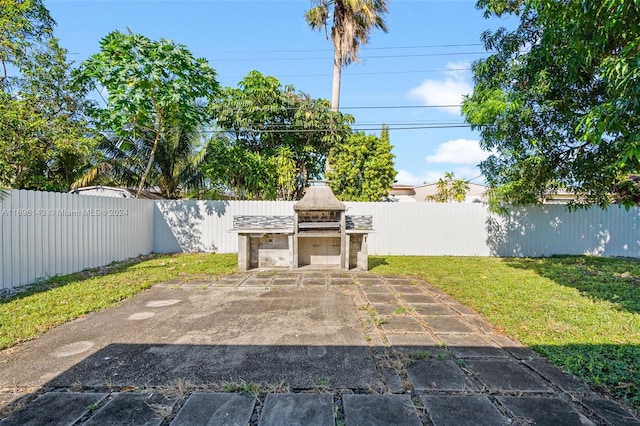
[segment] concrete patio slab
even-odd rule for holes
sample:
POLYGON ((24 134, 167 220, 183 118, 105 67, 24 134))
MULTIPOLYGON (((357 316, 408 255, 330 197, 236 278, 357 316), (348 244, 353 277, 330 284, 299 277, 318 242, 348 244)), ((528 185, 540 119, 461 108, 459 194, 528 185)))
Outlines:
POLYGON ((640 426, 640 420, 633 417, 625 410, 617 404, 600 396, 591 396, 593 397, 582 398, 581 403, 590 410, 598 415, 601 420, 606 424, 624 426, 640 426))
POLYGON ((463 319, 469 323, 475 326, 477 329, 486 334, 490 334, 495 333, 495 328, 487 321, 483 319, 478 315, 463 315, 463 319))
POLYGON ((174 406, 178 398, 169 398, 161 394, 141 393, 119 393, 114 396, 114 398, 96 412, 84 425, 89 426, 116 425, 147 426, 159 426, 172 411, 174 406))
POLYGON ((343 395, 343 402, 345 417, 345 425, 350 426, 362 425, 373 426, 421 426, 422 423, 409 396, 407 395, 343 395))
MULTIPOLYGON (((395 282, 391 282, 391 286, 393 290, 397 293, 402 295, 415 294, 424 294, 425 292, 424 287, 418 285, 410 282, 407 282, 402 284, 395 282)), ((431 294, 428 295, 431 296, 431 294)))
POLYGON ((505 351, 497 346, 490 340, 481 335, 475 334, 439 334, 436 336, 443 341, 456 357, 461 358, 508 358, 509 354, 505 351))
POLYGON ((329 282, 330 286, 352 286, 356 283, 352 278, 334 277, 330 277, 330 281, 329 282))
POLYGON ((579 393, 590 392, 590 390, 584 382, 570 375, 565 373, 545 360, 539 359, 534 360, 526 360, 522 363, 527 366, 565 392, 574 393, 579 393))
POLYGON ((391 316, 395 314, 398 309, 402 308, 402 307, 399 303, 397 304, 378 304, 372 305, 372 307, 378 315, 387 316, 391 316))
POLYGON ((365 296, 369 303, 377 305, 380 304, 388 304, 399 305, 400 301, 397 299, 393 293, 365 293, 365 296))
POLYGON ((5 426, 56 425, 60 426, 74 424, 93 409, 93 407, 109 395, 106 393, 83 393, 61 392, 51 392, 42 395, 29 404, 29 405, 10 416, 0 421, 0 425, 5 426))
POLYGON ((423 316, 446 315, 451 315, 453 312, 445 305, 439 303, 435 303, 421 304, 413 303, 411 304, 416 314, 423 316))
POLYGON ((424 395, 420 397, 427 411, 434 426, 495 426, 510 425, 511 421, 503 415, 489 399, 487 396, 445 395, 424 395))
POLYGON ((468 361, 465 365, 468 370, 491 391, 497 392, 504 391, 531 392, 550 392, 551 390, 539 380, 527 372, 524 368, 514 361, 508 360, 488 360, 474 359, 468 361))
POLYGON ((445 358, 449 356, 446 348, 440 345, 427 333, 423 333, 419 334, 415 333, 407 333, 405 334, 387 334, 386 338, 392 349, 401 353, 409 355, 416 354, 427 355, 434 357, 445 358))
POLYGON ((595 423, 587 418, 566 402, 558 398, 533 396, 529 397, 509 396, 500 396, 496 399, 511 412, 515 418, 519 419, 524 424, 533 424, 537 426, 557 426, 564 425, 568 426, 572 425, 595 426, 595 423))
POLYGON ((424 316, 422 317, 427 323, 430 328, 436 333, 470 333, 476 331, 473 327, 461 319, 459 315, 438 315, 436 316, 424 316))
POLYGON ((312 277, 308 278, 304 278, 300 281, 300 285, 303 287, 324 287, 328 286, 328 282, 326 278, 322 277, 312 277))
POLYGON ((384 318, 385 322, 382 323, 382 329, 386 332, 402 331, 405 332, 426 332, 426 330, 420 321, 412 317, 404 316, 392 316, 384 318))
POLYGON ((234 393, 207 393, 197 392, 191 394, 174 419, 171 423, 172 426, 213 425, 245 425, 249 424, 254 408, 257 399, 253 396, 234 393))
POLYGON ((210 289, 206 290, 154 287, 117 307, 96 313, 52 330, 44 336, 22 347, 20 356, 0 353, 0 388, 35 387, 46 385, 67 386, 81 382, 83 386, 104 387, 107 383, 116 386, 162 385, 178 380, 206 383, 236 380, 276 383, 287 381, 293 388, 313 387, 318 378, 330 376, 338 386, 365 388, 376 385, 378 378, 376 368, 350 296, 323 288, 307 289, 210 289), (129 320, 130 316, 142 312, 155 314, 145 320, 129 320))
POLYGON ((468 391, 477 389, 475 385, 467 378, 463 372, 455 362, 451 360, 435 360, 420 360, 416 361, 407 367, 407 374, 415 389, 421 391, 431 390, 446 391, 468 391))
POLYGON ((389 286, 388 286, 384 284, 369 284, 367 285, 363 285, 362 287, 363 291, 366 295, 375 294, 383 294, 387 295, 392 294, 392 291, 389 286))
POLYGON ((293 425, 316 426, 334 425, 335 421, 334 419, 333 398, 331 394, 269 394, 266 398, 260 417, 259 426, 289 426, 293 425))
POLYGON ((406 303, 413 304, 421 304, 436 303, 436 299, 433 297, 426 294, 420 293, 412 293, 402 294, 401 292, 401 297, 406 303))
POLYGON ((88 315, 51 330, 34 340, 0 352, 0 417, 2 424, 99 424, 125 422, 173 425, 243 423, 251 426, 303 422, 307 424, 415 424, 462 424, 475 412, 476 424, 487 419, 514 424, 523 421, 544 421, 546 417, 571 424, 640 424, 633 411, 604 397, 547 363, 541 356, 482 324, 482 318, 421 280, 377 276, 365 272, 295 271, 277 270, 215 277, 189 276, 156 285, 116 307, 88 315), (395 303, 367 305, 367 296, 395 299, 395 303), (369 321, 371 306, 386 323, 369 321), (472 332, 439 332, 462 326, 468 326, 472 332), (423 300, 425 294, 437 303, 411 303, 407 300, 423 300), (544 407, 549 401, 553 410, 545 415, 544 407), (252 395, 242 395, 244 388, 251 389, 252 395), (432 319, 431 327, 424 319, 432 319))

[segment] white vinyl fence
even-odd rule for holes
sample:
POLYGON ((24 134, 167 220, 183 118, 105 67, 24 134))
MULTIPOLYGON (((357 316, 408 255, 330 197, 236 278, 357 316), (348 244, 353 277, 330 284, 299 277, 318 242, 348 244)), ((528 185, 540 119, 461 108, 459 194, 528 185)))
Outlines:
MULTIPOLYGON (((41 277, 70 273, 147 253, 200 252, 237 253, 237 234, 231 231, 234 215, 293 215, 293 202, 258 201, 156 201, 24 191, 12 191, 10 196, 0 203, 0 290, 30 283, 41 277)), ((369 255, 533 256, 549 256, 555 254, 590 254, 604 256, 640 257, 640 208, 625 209, 613 206, 604 211, 598 208, 569 212, 565 206, 555 205, 515 210, 508 217, 492 216, 485 205, 468 203, 355 203, 347 202, 347 215, 372 215, 375 232, 369 236, 369 255)))
MULTIPOLYGON (((369 255, 426 255, 530 257, 549 256, 555 254, 587 254, 610 256, 640 257, 640 207, 628 210, 614 205, 605 210, 598 208, 569 212, 564 205, 551 205, 514 210, 507 218, 489 214, 487 206, 477 203, 365 203, 347 202, 347 215, 372 215, 374 231, 369 238, 369 255)), ((156 205, 154 221, 154 251, 161 253, 202 251, 237 252, 237 235, 231 231, 233 215, 293 215, 293 202, 245 201, 158 201, 156 205)))
POLYGON ((112 262, 150 253, 153 247, 153 201, 130 199, 18 190, 13 190, 0 204, 0 289, 8 289, 32 283, 39 278, 77 272, 85 269, 106 265, 112 262))

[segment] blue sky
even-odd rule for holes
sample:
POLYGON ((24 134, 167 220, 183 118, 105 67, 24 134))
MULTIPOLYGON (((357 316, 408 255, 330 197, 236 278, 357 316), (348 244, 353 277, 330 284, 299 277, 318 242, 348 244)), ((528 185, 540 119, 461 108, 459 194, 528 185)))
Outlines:
MULTIPOLYGON (((479 135, 466 127, 454 127, 465 124, 457 107, 442 109, 442 105, 459 105, 462 94, 472 91, 470 63, 487 55, 480 43, 481 33, 488 29, 513 26, 514 21, 485 20, 472 0, 431 1, 389 0, 388 33, 374 31, 369 44, 361 51, 361 63, 350 65, 343 70, 340 107, 343 112, 353 114, 356 120, 354 127, 376 135, 383 123, 389 124, 398 184, 416 184, 435 181, 446 172, 454 172, 457 177, 472 179, 481 175, 476 166, 486 155, 478 146, 479 135)), ((204 57, 217 72, 220 85, 234 87, 252 70, 257 70, 316 98, 331 99, 332 45, 323 32, 311 31, 302 17, 311 4, 310 0, 204 0, 192 1, 44 0, 57 25, 55 34, 70 53, 69 58, 77 64, 98 51, 100 39, 113 30, 132 31, 154 39, 165 38, 186 45, 196 57, 204 57)), ((482 176, 473 182, 483 183, 482 176)))

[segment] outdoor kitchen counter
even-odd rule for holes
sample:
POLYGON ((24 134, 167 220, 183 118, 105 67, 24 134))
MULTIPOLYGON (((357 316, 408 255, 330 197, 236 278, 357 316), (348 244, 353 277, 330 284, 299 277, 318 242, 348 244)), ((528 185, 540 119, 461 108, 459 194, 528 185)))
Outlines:
MULTIPOLYGON (((306 230, 302 233, 296 233, 293 216, 234 216, 233 227, 230 231, 238 233, 238 271, 245 271, 257 268, 282 268, 295 269, 297 265, 294 248, 296 237, 307 238, 335 238, 340 236, 340 231, 316 231, 312 229, 306 230)), ((368 270, 368 234, 376 232, 372 229, 372 216, 360 216, 346 216, 345 230, 346 242, 345 265, 337 265, 336 268, 368 270)))

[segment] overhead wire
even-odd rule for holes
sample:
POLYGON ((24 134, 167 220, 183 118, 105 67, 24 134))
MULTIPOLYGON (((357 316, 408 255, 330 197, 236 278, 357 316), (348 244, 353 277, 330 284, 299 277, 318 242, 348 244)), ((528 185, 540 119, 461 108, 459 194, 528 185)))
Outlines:
MULTIPOLYGON (((374 122, 354 123, 351 127, 355 130, 379 130, 383 124, 389 126, 391 130, 406 130, 471 127, 464 123, 442 122, 427 123, 418 121, 408 121, 404 122, 384 123, 379 124, 374 122), (369 126, 377 126, 373 129, 369 126)), ((444 105, 365 105, 341 106, 340 111, 409 109, 427 109, 460 108, 460 104, 448 104, 444 105)), ((465 44, 449 44, 381 47, 367 47, 362 49, 363 53, 370 51, 399 50, 409 50, 435 48, 473 47, 483 45, 479 43, 467 43, 465 44)), ((392 55, 363 55, 365 60, 371 58, 395 58, 439 56, 488 54, 486 52, 433 52, 429 53, 392 55)), ((467 71, 471 68, 456 67, 439 69, 370 72, 350 73, 345 75, 367 75, 400 74, 435 72, 446 72, 467 71)), ((246 56, 247 53, 295 53, 332 52, 332 49, 298 49, 296 50, 237 51, 213 51, 199 52, 199 54, 205 53, 212 54, 218 53, 227 54, 242 54, 246 56)), ((304 60, 327 59, 325 58, 307 58, 262 58, 258 60, 304 60)), ((328 76, 329 73, 318 74, 284 75, 280 77, 328 76)), ((257 60, 245 58, 239 59, 223 59, 217 58, 216 61, 246 61, 257 60)), ((291 129, 286 131, 296 132, 303 131, 326 131, 329 129, 305 129, 301 130, 291 129)), ((100 90, 96 89, 103 103, 107 103, 100 90)), ((297 107, 283 108, 289 110, 299 109, 297 107)), ((286 132, 282 130, 268 130, 274 132, 286 132)), ((71 54, 81 54, 75 52, 71 54)))

